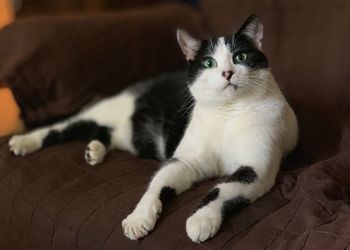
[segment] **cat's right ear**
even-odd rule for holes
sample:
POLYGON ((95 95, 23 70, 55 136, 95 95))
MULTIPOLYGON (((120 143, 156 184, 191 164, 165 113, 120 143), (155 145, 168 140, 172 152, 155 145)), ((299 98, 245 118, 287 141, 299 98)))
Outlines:
POLYGON ((201 41, 198 39, 193 38, 190 34, 183 30, 179 29, 177 31, 177 36, 178 42, 181 48, 181 49, 185 56, 187 61, 192 60, 194 60, 196 53, 199 48, 201 44, 201 41))
POLYGON ((256 15, 252 14, 254 15, 249 16, 240 29, 237 33, 237 35, 242 34, 240 33, 244 34, 250 38, 253 42, 257 49, 262 50, 262 45, 261 41, 263 37, 263 26, 259 19, 256 15))

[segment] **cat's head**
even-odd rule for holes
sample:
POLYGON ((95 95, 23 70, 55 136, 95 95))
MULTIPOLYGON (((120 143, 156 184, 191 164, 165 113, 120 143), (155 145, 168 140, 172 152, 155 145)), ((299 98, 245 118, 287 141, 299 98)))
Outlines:
POLYGON ((239 30, 233 35, 205 40, 200 40, 192 37, 186 32, 182 30, 178 30, 177 35, 178 41, 183 52, 188 62, 188 67, 187 80, 192 94, 197 101, 206 104, 219 104, 234 100, 239 97, 245 96, 260 90, 266 89, 266 78, 269 74, 267 58, 262 51, 261 41, 263 36, 263 27, 257 16, 253 15, 247 19, 239 30))

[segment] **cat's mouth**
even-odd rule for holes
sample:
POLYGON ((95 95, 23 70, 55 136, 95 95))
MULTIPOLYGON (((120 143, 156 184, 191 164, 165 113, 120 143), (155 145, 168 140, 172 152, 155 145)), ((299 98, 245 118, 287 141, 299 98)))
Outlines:
POLYGON ((228 82, 227 83, 224 87, 223 90, 225 90, 227 88, 231 88, 231 87, 235 89, 233 90, 237 90, 238 86, 238 85, 228 82))

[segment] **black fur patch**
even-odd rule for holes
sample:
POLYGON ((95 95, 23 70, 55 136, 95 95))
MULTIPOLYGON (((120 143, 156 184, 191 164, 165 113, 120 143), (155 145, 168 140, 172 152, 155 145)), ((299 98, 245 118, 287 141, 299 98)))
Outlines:
POLYGON ((219 188, 215 188, 211 190, 207 195, 201 202, 197 208, 197 210, 207 205, 208 204, 212 201, 216 200, 218 198, 220 191, 220 189, 219 188))
POLYGON ((233 59, 235 58, 238 53, 244 53, 247 55, 247 59, 243 62, 239 64, 241 64, 246 66, 251 69, 258 69, 267 68, 269 65, 268 61, 264 53, 256 48, 251 40, 247 35, 238 33, 234 35, 234 37, 230 36, 225 38, 225 42, 229 45, 233 54, 233 59))
POLYGON ((216 46, 218 42, 217 38, 213 39, 210 39, 202 41, 200 46, 196 53, 194 60, 192 60, 188 61, 187 74, 187 83, 191 85, 196 77, 202 72, 205 68, 203 63, 205 59, 213 54, 216 46))
POLYGON ((254 171, 252 167, 246 166, 241 166, 235 173, 228 177, 227 182, 238 182, 245 183, 247 184, 252 183, 256 180, 257 176, 256 172, 254 171))
POLYGON ((133 135, 132 142, 140 157, 147 158, 151 158, 160 160, 157 150, 157 142, 154 133, 159 134, 164 137, 166 158, 171 157, 183 135, 187 124, 189 115, 192 110, 193 102, 186 84, 185 78, 185 74, 176 72, 162 76, 145 83, 147 86, 140 90, 143 92, 137 97, 135 105, 135 111, 132 117, 133 127, 133 135))
MULTIPOLYGON (((255 70, 269 67, 268 61, 263 52, 256 48, 253 41, 246 35, 242 33, 244 29, 254 16, 253 16, 245 22, 235 35, 230 35, 224 37, 225 42, 229 47, 233 55, 233 61, 238 53, 244 53, 247 55, 247 59, 243 62, 239 63, 247 67, 250 69, 255 70)), ((196 53, 194 60, 189 60, 188 65, 187 80, 188 84, 192 84, 195 78, 204 70, 206 70, 203 64, 204 60, 208 57, 212 56, 217 45, 219 40, 218 38, 215 38, 202 41, 200 46, 196 53)))
POLYGON ((46 146, 59 143, 76 140, 88 140, 86 141, 94 140, 98 140, 106 146, 110 145, 111 135, 111 129, 107 127, 98 125, 96 122, 90 121, 79 121, 69 125, 61 131, 55 130, 51 130, 43 141, 43 146, 46 146))
POLYGON ((161 190, 159 197, 159 198, 163 205, 164 204, 170 201, 176 196, 176 192, 175 189, 172 188, 168 186, 164 186, 161 190))
POLYGON ((224 202, 221 211, 223 219, 224 218, 226 218, 238 212, 249 205, 250 203, 250 201, 242 196, 238 196, 234 198, 226 201, 224 202))

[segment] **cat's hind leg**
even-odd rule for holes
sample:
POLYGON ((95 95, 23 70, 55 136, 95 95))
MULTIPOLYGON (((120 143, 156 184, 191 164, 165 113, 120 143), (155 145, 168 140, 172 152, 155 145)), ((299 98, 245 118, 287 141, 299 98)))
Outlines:
MULTIPOLYGON (((47 146, 75 140, 85 140, 90 141, 88 148, 90 159, 89 164, 92 165, 102 162, 103 159, 111 140, 111 128, 97 124, 96 122, 89 120, 77 120, 69 120, 58 123, 51 126, 43 127, 28 133, 20 135, 16 135, 11 138, 9 142, 10 151, 11 151, 16 155, 24 156, 47 146)), ((88 153, 85 153, 85 157, 87 158, 88 153)))
POLYGON ((47 136, 44 140, 45 144, 47 145, 70 141, 75 140, 83 140, 89 141, 84 154, 87 163, 93 166, 102 162, 107 152, 110 148, 112 133, 113 129, 109 127, 101 125, 94 121, 90 120, 78 120, 73 122, 61 131, 57 131, 53 130, 49 132, 47 136))
POLYGON ((89 142, 85 150, 85 158, 86 162, 92 166, 102 163, 107 153, 112 150, 117 149, 125 150, 134 153, 136 153, 131 144, 131 128, 130 124, 126 122, 127 123, 121 124, 117 129, 116 127, 112 128, 100 126, 91 134, 89 142))
POLYGON ((68 124, 69 123, 65 121, 53 125, 47 126, 22 134, 12 136, 8 143, 9 147, 9 150, 15 154, 16 155, 24 156, 28 154, 32 153, 40 149, 45 146, 45 139, 49 135, 50 131, 59 131, 65 128, 68 124))

